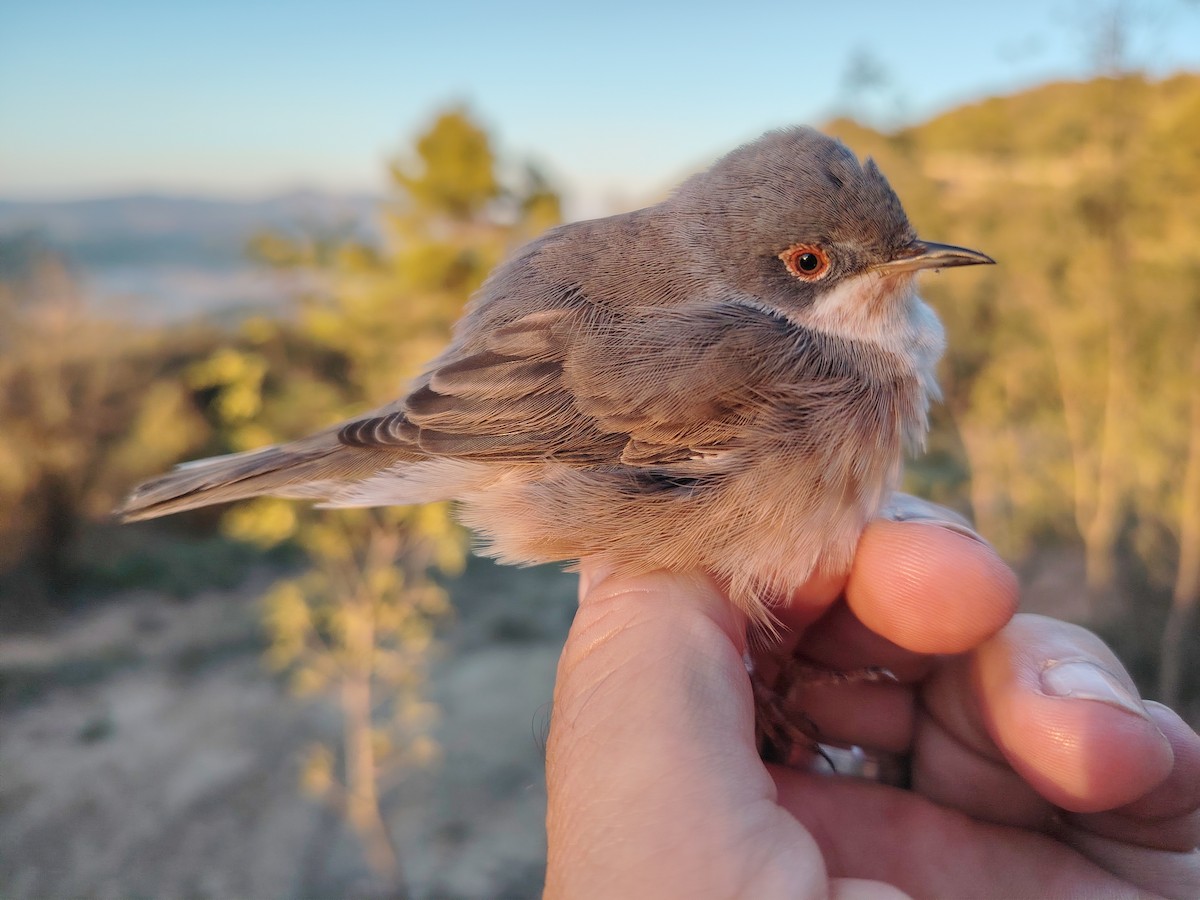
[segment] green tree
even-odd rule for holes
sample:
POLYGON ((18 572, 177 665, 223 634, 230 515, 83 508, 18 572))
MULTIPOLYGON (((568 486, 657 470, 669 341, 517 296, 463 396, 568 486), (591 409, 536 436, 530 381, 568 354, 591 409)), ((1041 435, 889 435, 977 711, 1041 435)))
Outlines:
MULTIPOLYGON (((382 245, 265 233, 252 243, 257 255, 275 266, 314 268, 329 289, 300 299, 294 322, 256 319, 245 324, 238 347, 217 352, 191 370, 192 387, 214 392, 212 407, 233 451, 289 438, 388 401, 444 345, 465 301, 509 251, 559 218, 558 198, 534 169, 526 167, 515 180, 503 180, 488 134, 461 108, 439 114, 408 155, 390 165, 393 191, 384 211, 382 245)), ((450 607, 432 572, 455 572, 463 560, 464 534, 451 523, 446 505, 375 510, 313 511, 266 497, 231 509, 222 522, 228 535, 267 544, 291 539, 304 548, 312 566, 304 575, 278 583, 266 598, 271 665, 290 670, 297 691, 331 693, 339 704, 343 725, 340 751, 315 745, 305 767, 305 783, 332 803, 361 837, 369 864, 392 883, 404 885, 403 867, 381 811, 381 791, 408 766, 433 760, 437 749, 428 732, 437 715, 424 696, 426 672, 435 648, 434 628, 450 607)))

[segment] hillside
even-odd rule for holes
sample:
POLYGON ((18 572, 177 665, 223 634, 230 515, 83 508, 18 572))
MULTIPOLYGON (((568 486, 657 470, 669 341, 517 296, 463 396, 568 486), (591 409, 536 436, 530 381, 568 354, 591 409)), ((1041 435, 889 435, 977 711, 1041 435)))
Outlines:
POLYGON ((271 273, 246 257, 246 244, 254 234, 265 229, 341 237, 375 238, 379 197, 300 191, 251 200, 175 195, 144 194, 43 202, 0 200, 0 279, 10 276, 26 261, 20 255, 47 250, 63 255, 82 284, 90 309, 103 316, 116 314, 141 321, 175 321, 229 311, 240 307, 278 308, 290 294, 307 286, 303 280, 271 273))
POLYGON ((1038 191, 1046 208, 1061 204, 1063 193, 1110 178, 1114 150, 1130 168, 1127 174, 1146 195, 1141 199, 1175 206, 1200 184, 1200 74, 1181 74, 1157 82, 1136 74, 1119 79, 1051 83, 1011 96, 990 98, 946 112, 926 122, 891 133, 883 133, 842 118, 825 127, 861 154, 875 157, 916 219, 967 210, 965 206, 1006 194, 1014 187, 1038 191))

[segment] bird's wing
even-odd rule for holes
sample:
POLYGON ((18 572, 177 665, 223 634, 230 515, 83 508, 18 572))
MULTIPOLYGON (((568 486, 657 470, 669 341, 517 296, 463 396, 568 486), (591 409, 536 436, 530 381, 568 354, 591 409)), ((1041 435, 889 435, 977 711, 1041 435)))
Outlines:
POLYGON ((467 459, 556 460, 585 465, 620 463, 639 467, 685 469, 688 463, 737 447, 749 424, 760 419, 765 408, 785 405, 799 412, 795 391, 836 393, 849 377, 817 352, 812 333, 769 313, 733 301, 704 307, 644 310, 617 314, 592 305, 540 311, 488 332, 467 351, 442 360, 404 400, 382 413, 347 424, 338 435, 343 443, 354 447, 416 450, 426 455, 467 459))

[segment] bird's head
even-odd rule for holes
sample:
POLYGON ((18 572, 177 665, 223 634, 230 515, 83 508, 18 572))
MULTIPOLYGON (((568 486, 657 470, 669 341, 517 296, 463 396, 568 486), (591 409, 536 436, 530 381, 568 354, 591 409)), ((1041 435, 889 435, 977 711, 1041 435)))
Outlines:
POLYGON ((808 127, 774 131, 727 154, 707 170, 686 181, 668 202, 688 250, 743 299, 750 299, 800 324, 846 324, 831 329, 854 337, 852 321, 880 316, 912 296, 912 274, 921 269, 993 263, 988 256, 973 250, 919 240, 897 196, 872 160, 862 164, 843 144, 808 127))

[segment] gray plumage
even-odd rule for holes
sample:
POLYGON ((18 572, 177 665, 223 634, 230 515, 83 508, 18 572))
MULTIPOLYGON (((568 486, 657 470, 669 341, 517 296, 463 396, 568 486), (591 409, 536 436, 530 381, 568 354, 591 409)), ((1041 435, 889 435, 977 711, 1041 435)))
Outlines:
POLYGON ((917 269, 991 262, 977 252, 918 241, 895 194, 872 161, 862 165, 843 145, 807 128, 776 131, 733 151, 654 207, 553 229, 497 268, 467 307, 450 344, 399 402, 292 444, 191 463, 136 489, 119 513, 127 521, 263 494, 317 500, 330 507, 460 500, 462 519, 486 539, 487 552, 506 562, 531 563, 604 555, 621 571, 703 568, 724 581, 736 603, 762 623, 769 619, 769 604, 803 584, 815 570, 845 571, 861 531, 898 483, 904 446, 921 445, 944 336, 934 313, 916 297, 912 282, 917 269))

